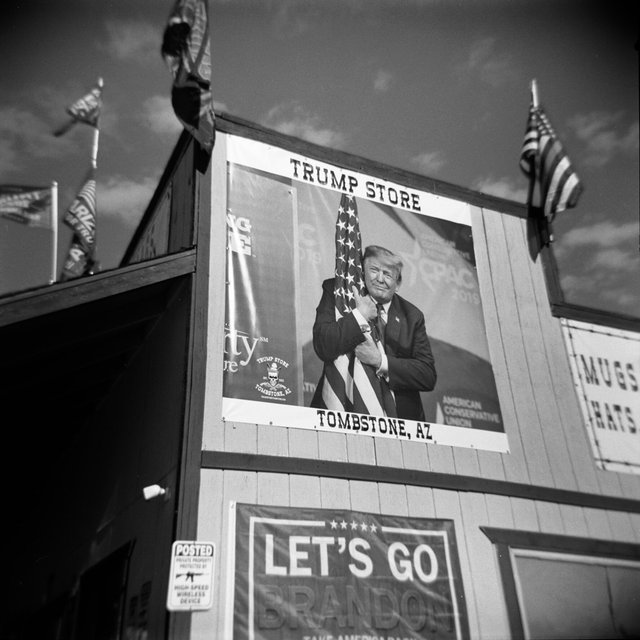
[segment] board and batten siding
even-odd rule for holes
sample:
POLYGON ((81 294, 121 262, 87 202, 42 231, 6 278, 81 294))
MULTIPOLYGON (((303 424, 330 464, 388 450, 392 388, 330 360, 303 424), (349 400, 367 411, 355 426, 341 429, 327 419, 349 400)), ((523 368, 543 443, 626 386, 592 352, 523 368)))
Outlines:
POLYGON ((400 515, 421 518, 446 518, 454 521, 471 638, 510 638, 507 607, 504 599, 496 549, 480 527, 490 527, 639 543, 639 517, 634 513, 634 521, 619 521, 621 513, 505 496, 355 480, 326 478, 291 474, 214 469, 202 469, 197 539, 214 542, 217 548, 215 574, 216 578, 214 606, 192 617, 191 639, 197 640, 214 637, 225 638, 225 626, 228 622, 233 574, 233 538, 230 534, 230 502, 293 507, 351 509, 380 514, 400 515))
POLYGON ((452 519, 455 523, 471 638, 509 638, 509 620, 495 547, 480 527, 490 527, 640 544, 639 475, 606 472, 596 468, 577 398, 559 319, 552 314, 541 256, 534 261, 528 252, 526 219, 471 204, 473 239, 489 349, 510 451, 506 453, 266 425, 222 421, 222 374, 224 331, 225 268, 226 164, 225 136, 218 137, 212 161, 212 210, 208 272, 208 334, 197 538, 216 543, 216 578, 214 606, 192 618, 191 638, 225 637, 233 567, 230 503, 348 509, 375 513, 452 519))
MULTIPOLYGON (((559 318, 552 316, 540 258, 535 262, 529 257, 526 239, 526 221, 522 218, 472 206, 472 229, 488 341, 510 452, 500 453, 461 447, 361 437, 353 434, 325 433, 300 429, 221 421, 220 395, 222 391, 218 364, 222 359, 223 309, 216 303, 210 311, 208 362, 208 389, 205 400, 204 450, 323 460, 461 475, 603 496, 636 499, 640 496, 640 476, 602 471, 595 465, 575 390, 559 318)), ((224 300, 224 284, 220 278, 210 278, 209 300, 224 300)), ((211 251, 216 270, 223 268, 224 244, 211 251)), ((211 245, 224 243, 223 234, 215 234, 211 245)))

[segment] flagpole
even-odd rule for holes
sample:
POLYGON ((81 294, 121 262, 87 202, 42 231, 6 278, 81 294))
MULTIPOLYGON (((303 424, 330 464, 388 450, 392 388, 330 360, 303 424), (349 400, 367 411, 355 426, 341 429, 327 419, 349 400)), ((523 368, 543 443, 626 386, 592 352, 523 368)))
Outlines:
MULTIPOLYGON (((99 144, 99 119, 94 128, 93 140, 91 156, 91 164, 93 169, 97 169, 98 142, 99 144)), ((101 91, 103 87, 103 79, 100 77, 98 80, 97 85, 101 91)))
MULTIPOLYGON (((539 236, 543 245, 548 246, 550 242, 553 242, 553 236, 550 223, 546 216, 541 212, 533 216, 538 220, 539 236)), ((539 99, 537 81, 536 79, 532 79, 531 84, 531 98, 533 109, 539 109, 539 99)), ((535 162, 533 171, 534 171, 531 182, 531 192, 530 196, 531 206, 532 206, 534 188, 538 177, 536 174, 537 170, 537 162, 535 162)), ((542 201, 538 204, 542 208, 544 203, 542 201)), ((529 215, 532 215, 531 209, 529 215)))
POLYGON ((51 207, 52 229, 52 244, 50 284, 56 283, 57 278, 57 267, 58 223, 58 185, 57 181, 52 181, 51 186, 51 207))
MULTIPOLYGON (((529 190, 527 198, 528 206, 528 214, 529 218, 535 217, 535 208, 533 203, 535 191, 535 187, 537 178, 537 161, 534 160, 531 164, 531 174, 529 180, 529 190)), ((538 107, 538 96, 536 79, 532 79, 530 84, 531 98, 531 104, 534 109, 538 107)))

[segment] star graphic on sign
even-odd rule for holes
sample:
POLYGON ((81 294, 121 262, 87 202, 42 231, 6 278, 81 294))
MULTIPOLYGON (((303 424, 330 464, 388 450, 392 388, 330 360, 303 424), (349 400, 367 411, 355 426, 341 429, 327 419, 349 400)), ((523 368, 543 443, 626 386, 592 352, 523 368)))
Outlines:
POLYGON ((330 522, 331 529, 337 529, 338 525, 338 524, 335 519, 330 522))
POLYGON ((371 533, 375 533, 377 530, 377 526, 376 528, 375 524, 371 524, 370 527, 370 529, 371 533))
POLYGON ((367 524, 363 522, 360 526, 360 529, 364 532, 368 529, 368 525, 367 524))
POLYGON ((343 520, 342 520, 340 524, 341 529, 347 529, 347 522, 343 520))
POLYGON ((358 525, 357 522, 353 521, 351 523, 351 528, 352 530, 356 530, 358 529, 358 525))

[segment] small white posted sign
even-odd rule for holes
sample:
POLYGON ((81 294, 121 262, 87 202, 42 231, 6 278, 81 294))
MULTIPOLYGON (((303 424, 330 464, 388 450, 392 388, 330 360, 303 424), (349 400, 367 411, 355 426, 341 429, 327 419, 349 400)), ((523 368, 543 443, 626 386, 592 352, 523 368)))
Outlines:
POLYGON ((215 548, 214 543, 197 541, 175 541, 172 546, 169 586, 167 600, 167 610, 172 611, 181 611, 204 610, 208 609, 212 606, 214 558, 215 548))

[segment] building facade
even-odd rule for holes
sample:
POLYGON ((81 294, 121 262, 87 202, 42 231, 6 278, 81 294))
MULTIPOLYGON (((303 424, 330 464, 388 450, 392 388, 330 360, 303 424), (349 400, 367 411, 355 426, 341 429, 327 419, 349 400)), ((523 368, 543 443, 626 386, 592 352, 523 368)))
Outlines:
MULTIPOLYGON (((5 392, 5 405, 22 407, 23 419, 10 448, 31 461, 34 471, 10 501, 15 525, 6 543, 27 550, 11 559, 12 595, 6 638, 403 638, 638 637, 640 627, 640 320, 568 305, 562 300, 551 248, 541 248, 523 206, 294 139, 227 116, 220 116, 212 162, 205 176, 195 171, 193 144, 183 135, 118 270, 0 299, 7 368, 15 381, 5 392), (343 242, 388 247, 403 260, 401 296, 422 312, 438 378, 433 390, 418 390, 422 415, 353 410, 353 389, 376 408, 377 387, 356 374, 357 364, 335 365, 345 389, 334 386, 321 407, 312 399, 326 370, 313 339, 323 282, 341 269, 336 259, 343 242), (46 406, 29 406, 34 370, 55 372, 59 380, 46 406), (70 416, 66 429, 50 433, 64 415, 70 416)), ((415 356, 401 337, 414 331, 403 311, 389 307, 386 342, 398 341, 388 376, 393 392, 402 393, 394 367, 415 356)))

